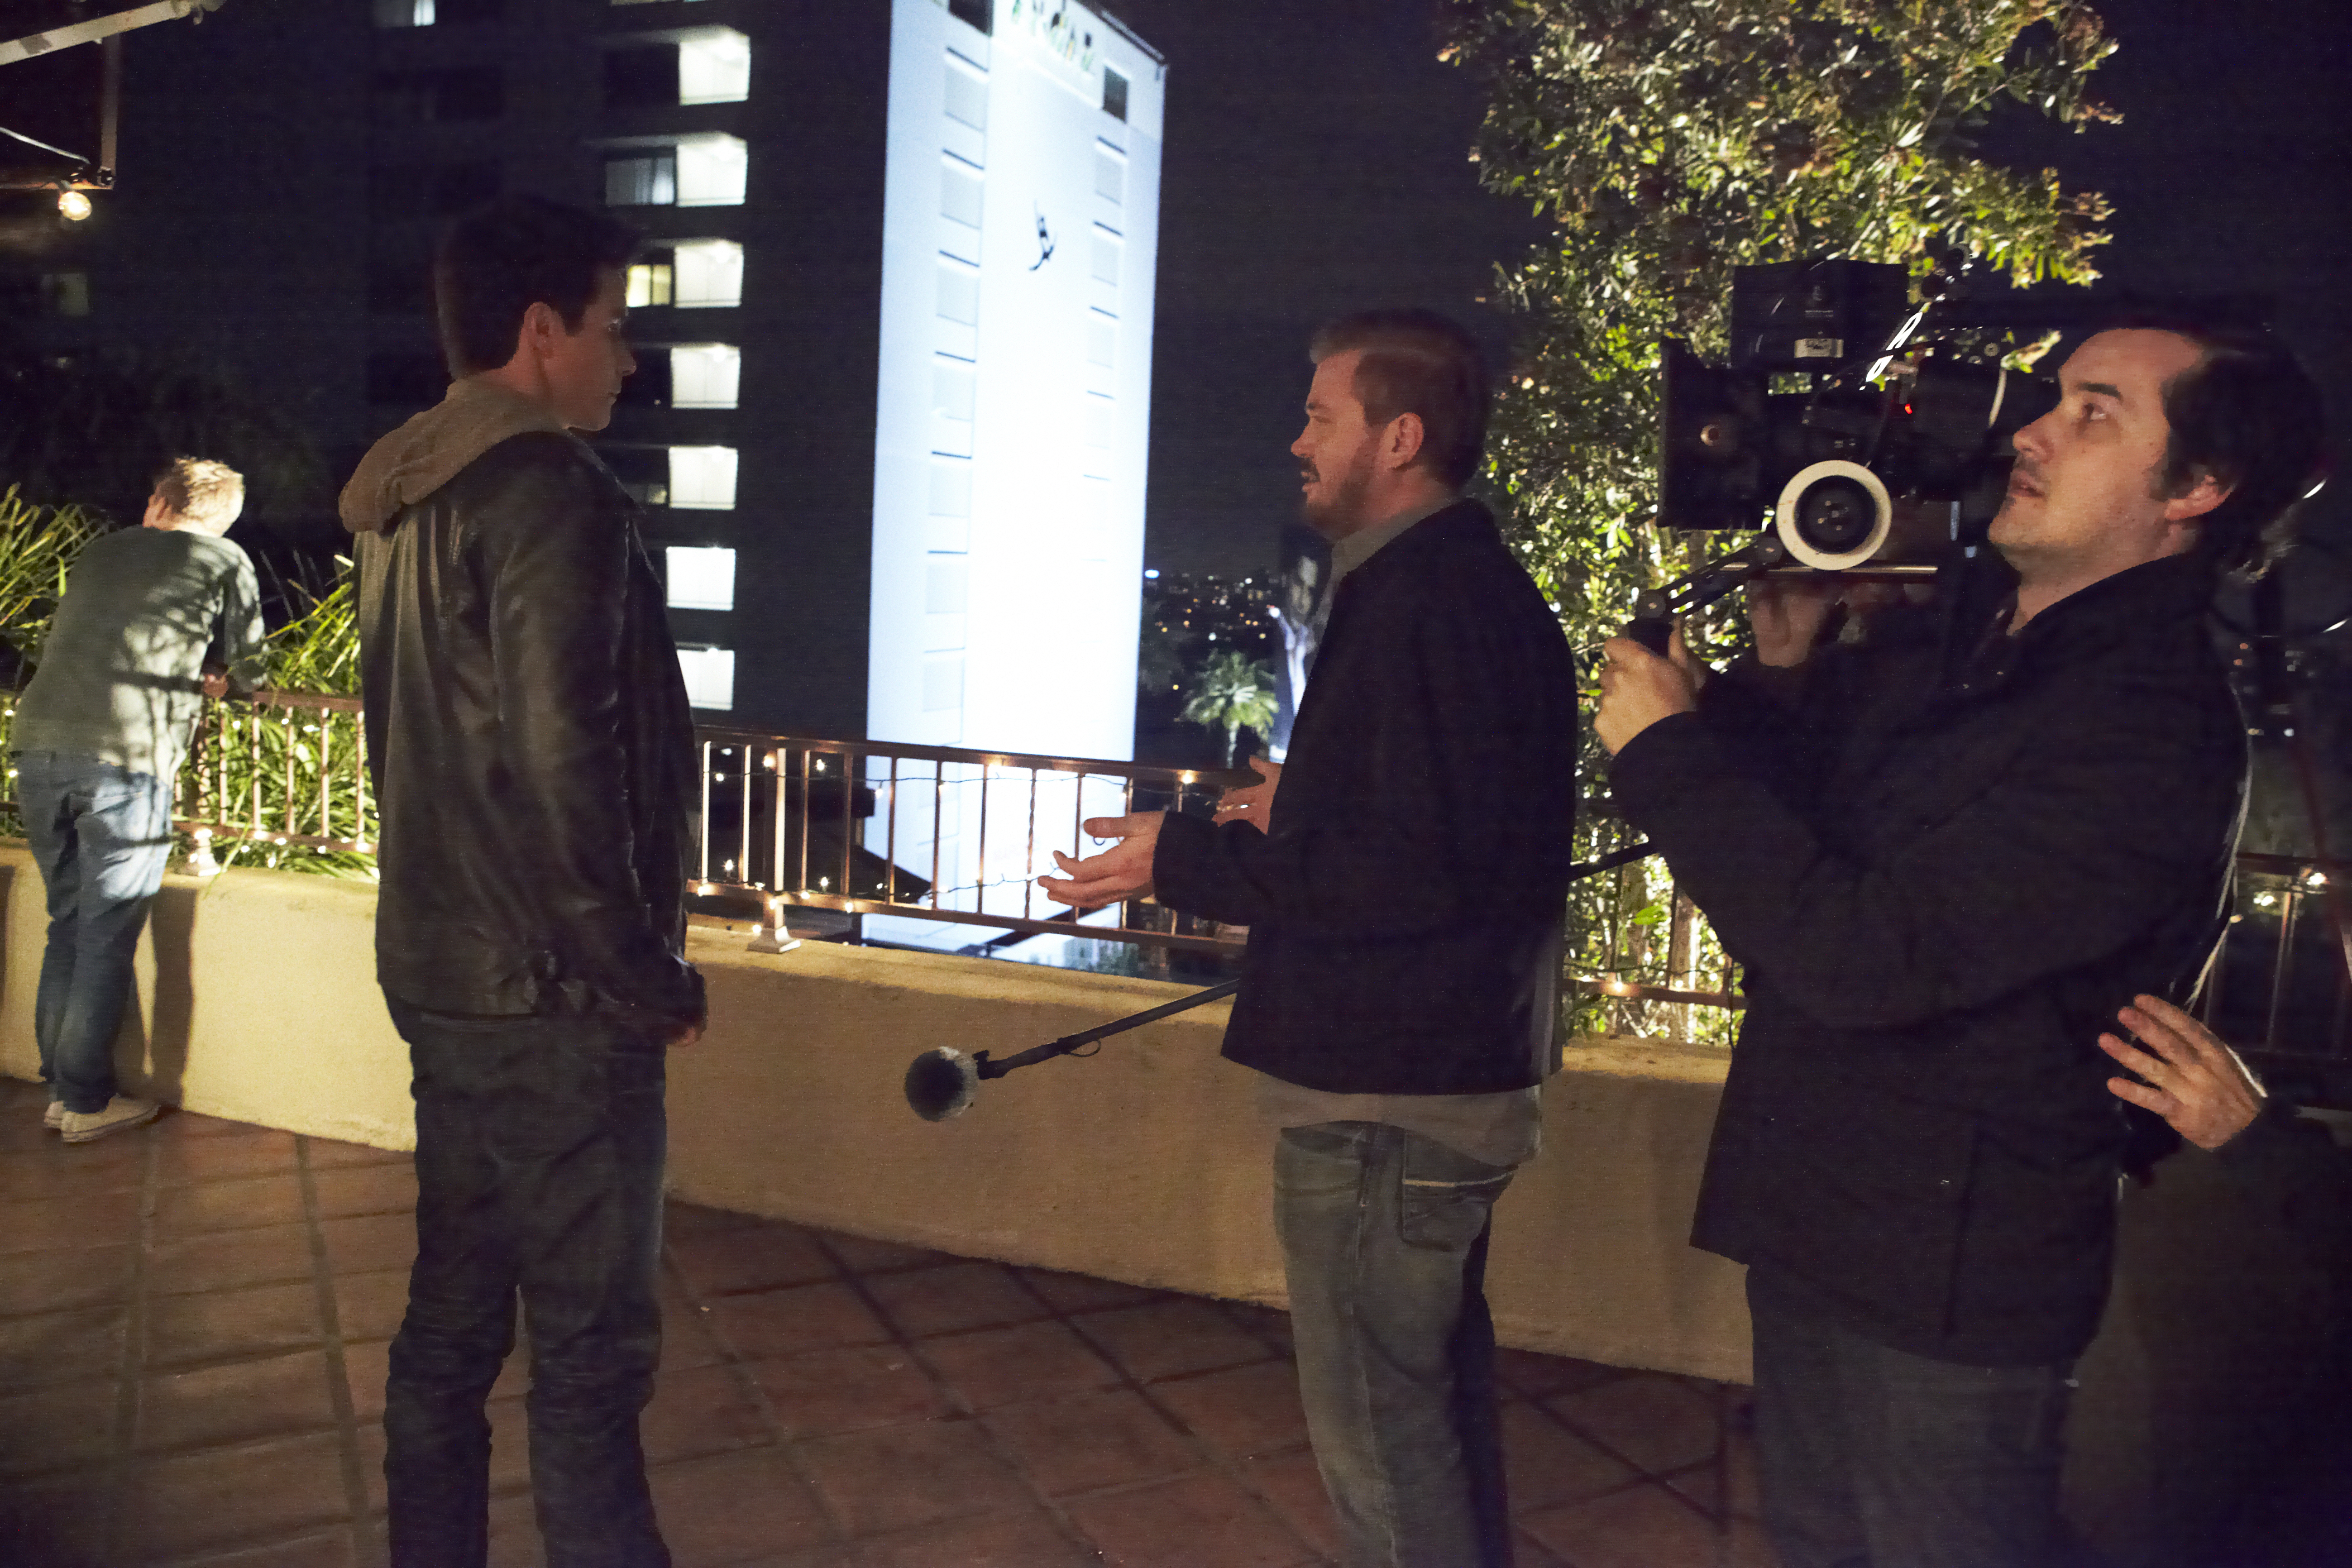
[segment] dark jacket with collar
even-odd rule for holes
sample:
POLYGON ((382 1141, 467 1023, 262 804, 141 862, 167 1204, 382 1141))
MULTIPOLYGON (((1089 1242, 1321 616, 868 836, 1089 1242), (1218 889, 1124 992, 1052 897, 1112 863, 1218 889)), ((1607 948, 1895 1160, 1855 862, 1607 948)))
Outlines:
POLYGON ((2015 578, 1990 556, 1946 574, 1940 607, 1895 613, 1867 644, 1817 652, 1788 707, 1738 676, 1709 681, 1700 710, 1644 730, 1614 760, 1612 786, 1625 814, 1654 841, 1745 971, 1749 1007, 1734 1057, 1695 1222, 1696 1246, 1775 1271, 1873 1341, 1925 1356, 1985 1364, 2052 1363, 2078 1353, 2094 1332, 2105 1296, 2126 1119, 2095 1039, 2135 992, 2172 992, 2195 973, 2221 928, 2245 772, 2243 732, 2204 623, 2210 575, 2180 556, 2119 573, 2046 609, 2012 639, 2000 632, 2015 578))
POLYGON ((1153 869, 1160 899, 1179 909, 1250 928, 1244 977, 1224 1044, 1225 1057, 1297 1084, 1334 1092, 1432 1094, 1502 1091, 1532 1086, 1551 1070, 1559 942, 1572 844, 1576 721, 1573 667, 1560 626, 1480 504, 1461 501, 1410 527, 1339 583, 1265 828, 1169 816, 1159 837, 1153 869))
POLYGON ((501 440, 381 529, 356 534, 368 759, 381 816, 378 968, 386 992, 425 1011, 488 1016, 637 1010, 666 1021, 700 1019, 701 979, 683 960, 683 903, 695 779, 690 714, 657 581, 638 536, 635 505, 583 442, 542 430, 501 440))

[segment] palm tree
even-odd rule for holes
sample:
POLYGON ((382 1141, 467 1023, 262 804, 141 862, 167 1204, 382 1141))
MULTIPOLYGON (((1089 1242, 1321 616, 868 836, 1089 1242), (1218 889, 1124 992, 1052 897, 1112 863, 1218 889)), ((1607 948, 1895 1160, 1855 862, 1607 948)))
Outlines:
POLYGON ((1250 659, 1239 649, 1228 649, 1211 658, 1193 688, 1181 714, 1182 720, 1224 731, 1224 766, 1232 767, 1239 731, 1245 726, 1263 735, 1269 731, 1276 714, 1276 696, 1273 674, 1264 662, 1250 659))

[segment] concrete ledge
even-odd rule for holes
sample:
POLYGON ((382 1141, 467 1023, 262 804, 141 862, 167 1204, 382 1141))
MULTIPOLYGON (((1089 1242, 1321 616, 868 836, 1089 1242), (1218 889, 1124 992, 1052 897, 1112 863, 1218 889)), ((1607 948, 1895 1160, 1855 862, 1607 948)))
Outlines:
MULTIPOLYGON (((712 1028, 670 1062, 670 1185, 682 1198, 908 1243, 1213 1296, 1279 1304, 1286 1295, 1268 1210, 1272 1134, 1255 1119, 1252 1075, 1216 1056, 1227 1007, 1214 1004, 1108 1042, 1097 1057, 1045 1063, 985 1085, 971 1112, 940 1125, 912 1116, 899 1089, 908 1061, 934 1045, 1004 1055, 1183 994, 1186 986, 981 960, 810 943, 783 955, 750 954, 739 938, 696 931, 691 951, 710 984, 712 1028)), ((1517 1181, 1499 1209, 1490 1291, 1506 1343, 1734 1381, 1748 1374, 1740 1269, 1683 1244, 1723 1065, 1717 1052, 1633 1042, 1583 1042, 1547 1096, 1545 1152, 1517 1181)), ((373 984, 373 890, 367 883, 235 868, 209 881, 172 878, 160 896, 138 959, 139 997, 118 1046, 127 1085, 208 1114, 388 1148, 414 1147, 405 1055, 373 984)), ((31 1015, 46 923, 38 876, 22 848, 0 847, 6 939, 0 948, 0 1071, 37 1077, 31 1015)))
MULTIPOLYGON (((986 1085, 965 1117, 929 1125, 906 1109, 899 1084, 908 1060, 935 1045, 1003 1055, 1183 994, 1184 986, 979 960, 811 943, 783 955, 750 954, 740 939, 697 931, 692 953, 709 979, 713 1026, 702 1043, 670 1058, 670 1185, 683 1198, 902 1242, 1223 1298, 1281 1304, 1285 1288, 1269 1216, 1271 1133, 1255 1119, 1252 1076, 1215 1055, 1227 1008, 1218 1003, 1108 1042, 1097 1057, 1045 1063, 986 1085)), ((2068 1479, 2070 1513, 2119 1566, 2185 1568, 2237 1490, 2269 1461, 2337 1312, 2326 1273, 2281 1224, 2274 1195, 2242 1191, 2194 1152, 2168 1163, 2155 1188, 2126 1194, 2116 1296, 2104 1333, 2081 1363, 2068 1479)), ((1489 1286, 1502 1339, 1512 1345, 1738 1383, 1750 1375, 1741 1269, 1684 1244, 1727 1058, 1705 1047, 1603 1040, 1577 1042, 1545 1099, 1545 1148, 1500 1204, 1489 1286)), ((208 882, 173 878, 160 897, 138 960, 139 998, 118 1045, 126 1081, 197 1111, 392 1149, 414 1146, 405 1056, 373 984, 372 887, 261 870, 232 870, 208 882)), ((0 844, 0 1072, 37 1076, 31 1017, 46 923, 39 879, 23 849, 0 844)))

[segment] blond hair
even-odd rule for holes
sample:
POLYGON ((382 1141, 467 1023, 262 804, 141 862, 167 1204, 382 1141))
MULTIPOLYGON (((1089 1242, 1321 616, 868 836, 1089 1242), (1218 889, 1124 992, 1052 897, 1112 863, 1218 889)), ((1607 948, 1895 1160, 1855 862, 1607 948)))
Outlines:
POLYGON ((184 457, 173 458, 155 478, 154 491, 168 514, 176 521, 216 534, 225 532, 241 513, 245 498, 244 477, 226 464, 209 459, 184 457))

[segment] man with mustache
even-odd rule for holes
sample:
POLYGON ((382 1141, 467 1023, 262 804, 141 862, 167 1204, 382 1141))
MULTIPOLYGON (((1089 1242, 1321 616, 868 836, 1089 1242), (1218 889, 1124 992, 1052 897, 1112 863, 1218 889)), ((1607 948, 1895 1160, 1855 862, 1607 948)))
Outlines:
POLYGON ((1274 1183, 1302 1400, 1349 1568, 1494 1568, 1511 1560, 1492 1389, 1493 1336, 1482 1289, 1491 1207, 1538 1142, 1538 1085, 1559 1066, 1553 1031, 1574 809, 1575 696, 1572 665, 1559 623, 1478 503, 1461 495, 1481 456, 1489 388, 1476 346, 1457 325, 1427 310, 1386 310, 1343 318, 1316 334, 1306 429, 1296 443, 1306 520, 1332 542, 1335 597, 1283 764, 1222 803, 1217 824, 1161 813, 1087 821, 1087 832, 1121 841, 1042 882, 1060 900, 1087 908, 1153 891, 1169 905, 1251 929, 1223 1055, 1255 1071, 1263 1117, 1278 1131, 1274 1183))
POLYGON ((2089 337, 2063 365, 2060 406, 2020 433, 2010 490, 1983 552, 1945 573, 1934 605, 1900 607, 1822 647, 1832 592, 1774 585, 1752 600, 1757 664, 1711 674, 1676 644, 1664 659, 1623 638, 1610 641, 1598 726, 1622 809, 1658 847, 1746 970, 1749 1005, 1727 1085, 1694 1227, 1694 1244, 1748 1264, 1765 1521, 1785 1568, 2041 1568, 2061 1547, 2057 1481, 2069 1378, 2103 1311, 2127 1129, 2097 1041, 2122 1003, 2193 984, 2220 930, 2244 775, 2243 732, 2204 617, 2220 574, 2257 569, 2321 466, 2320 395, 2289 353, 2265 332, 2187 319, 2141 319, 2089 337))

